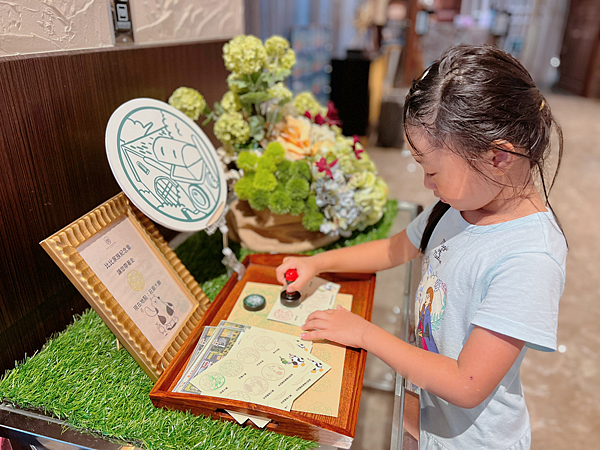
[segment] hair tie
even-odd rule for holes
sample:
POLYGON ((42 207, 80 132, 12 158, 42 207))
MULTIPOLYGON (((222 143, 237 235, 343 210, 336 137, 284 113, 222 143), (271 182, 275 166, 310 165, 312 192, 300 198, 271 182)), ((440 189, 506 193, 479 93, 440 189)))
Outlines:
POLYGON ((540 106, 539 111, 540 111, 544 108, 545 104, 545 102, 543 99, 542 102, 540 106))

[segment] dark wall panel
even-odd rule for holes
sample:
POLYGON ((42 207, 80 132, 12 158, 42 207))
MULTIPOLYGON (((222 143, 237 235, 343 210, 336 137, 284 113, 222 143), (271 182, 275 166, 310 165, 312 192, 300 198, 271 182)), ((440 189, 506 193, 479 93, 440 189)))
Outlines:
MULTIPOLYGON (((166 101, 173 90, 180 86, 199 88, 210 104, 220 99, 227 88, 221 49, 224 42, 207 42, 178 45, 117 47, 104 50, 58 53, 0 58, 0 374, 24 356, 38 350, 52 333, 60 331, 72 320, 72 316, 84 310, 88 305, 40 246, 39 242, 102 203, 120 191, 108 164, 104 146, 104 132, 111 113, 121 104, 133 98, 148 97, 166 101)), ((205 131, 216 145, 210 126, 205 131)))

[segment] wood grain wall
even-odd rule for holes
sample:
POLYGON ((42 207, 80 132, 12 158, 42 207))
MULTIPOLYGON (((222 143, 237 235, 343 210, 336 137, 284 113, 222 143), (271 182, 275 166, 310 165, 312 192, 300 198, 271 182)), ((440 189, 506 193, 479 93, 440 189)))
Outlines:
MULTIPOLYGON (((50 335, 65 328, 74 316, 88 307, 85 301, 40 246, 39 242, 102 203, 120 191, 108 164, 104 144, 105 128, 111 114, 119 105, 133 98, 148 97, 166 101, 173 90, 180 86, 199 88, 211 106, 226 90, 226 73, 221 56, 222 42, 204 42, 179 45, 117 47, 105 50, 83 51, 0 58, 0 375, 17 361, 39 349, 50 335)), ((205 131, 216 145, 210 126, 205 131)))

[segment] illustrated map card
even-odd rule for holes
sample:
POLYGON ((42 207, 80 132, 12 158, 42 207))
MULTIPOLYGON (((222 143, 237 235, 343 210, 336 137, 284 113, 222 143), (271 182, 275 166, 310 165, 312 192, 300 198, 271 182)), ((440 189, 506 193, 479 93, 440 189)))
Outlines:
MULTIPOLYGON (((293 402, 292 411, 300 411, 338 417, 346 347, 327 342, 315 341, 312 348, 311 354, 329 365, 332 369, 293 402)), ((261 283, 247 282, 228 318, 229 321, 269 329, 296 336, 300 336, 302 330, 298 327, 285 323, 268 320, 268 313, 279 300, 279 296, 283 286, 261 283), (258 294, 264 296, 267 304, 263 310, 255 312, 246 310, 243 306, 243 299, 250 294, 258 294)), ((351 311, 352 306, 352 295, 338 293, 333 307, 335 308, 338 304, 351 311)), ((302 341, 306 345, 311 341, 302 341)))
POLYGON ((298 307, 288 307, 284 305, 279 301, 275 302, 267 317, 271 320, 290 324, 299 327, 305 323, 308 316, 315 311, 331 309, 335 302, 336 297, 341 285, 315 277, 306 286, 308 292, 313 292, 309 294, 302 292, 304 299, 298 307))
POLYGON ((225 356, 190 381, 202 394, 219 397, 241 400, 289 411, 294 400, 326 373, 330 368, 327 364, 310 355, 307 348, 290 335, 253 327, 246 330, 237 343, 225 356))
POLYGON ((124 217, 77 247, 77 251, 131 319, 150 343, 157 353, 162 354, 194 311, 196 305, 181 289, 163 264, 158 263, 154 252, 128 217, 124 217))

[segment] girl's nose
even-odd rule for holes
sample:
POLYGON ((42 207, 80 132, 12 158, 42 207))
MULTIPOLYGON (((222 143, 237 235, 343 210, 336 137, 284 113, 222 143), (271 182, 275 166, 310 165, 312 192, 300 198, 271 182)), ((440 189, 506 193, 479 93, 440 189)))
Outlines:
POLYGON ((431 190, 435 190, 437 186, 435 184, 431 179, 431 178, 426 175, 425 174, 424 181, 424 185, 427 189, 431 190))

